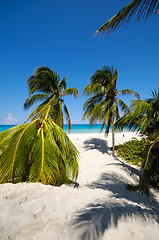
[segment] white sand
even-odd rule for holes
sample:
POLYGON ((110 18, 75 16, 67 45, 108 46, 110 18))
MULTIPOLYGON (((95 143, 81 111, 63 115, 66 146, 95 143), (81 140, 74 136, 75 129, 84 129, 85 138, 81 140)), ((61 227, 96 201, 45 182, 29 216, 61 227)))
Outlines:
MULTIPOLYGON (((69 186, 63 185, 60 187, 47 186, 39 183, 27 184, 6 184, 0 185, 0 240, 12 239, 13 240, 75 240, 113 240, 145 239, 155 240, 159 239, 159 191, 155 190, 151 187, 151 195, 149 199, 144 195, 142 196, 135 192, 130 191, 126 189, 126 183, 130 183, 137 184, 140 176, 140 168, 125 164, 121 159, 111 157, 110 145, 111 147, 111 134, 107 139, 101 134, 70 134, 69 136, 81 153, 79 173, 76 186, 69 186)), ((132 133, 125 133, 125 138, 120 132, 116 136, 116 144, 137 136, 132 133)))

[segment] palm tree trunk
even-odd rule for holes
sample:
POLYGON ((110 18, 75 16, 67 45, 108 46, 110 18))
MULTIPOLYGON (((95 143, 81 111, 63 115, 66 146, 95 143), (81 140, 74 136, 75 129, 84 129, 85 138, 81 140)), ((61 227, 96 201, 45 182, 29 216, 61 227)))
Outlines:
MULTIPOLYGON (((112 155, 113 157, 115 156, 115 133, 114 133, 114 116, 112 116, 112 118, 111 118, 112 120, 111 120, 111 126, 112 126, 112 155)), ((112 114, 113 115, 113 114, 112 114)))
POLYGON ((115 154, 115 139, 114 126, 112 124, 112 155, 114 158, 115 154))

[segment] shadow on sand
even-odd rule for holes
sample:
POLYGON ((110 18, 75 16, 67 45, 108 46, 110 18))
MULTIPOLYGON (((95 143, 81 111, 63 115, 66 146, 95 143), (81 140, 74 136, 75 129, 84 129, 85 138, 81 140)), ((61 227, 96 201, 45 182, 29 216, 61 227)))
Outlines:
MULTIPOLYGON (((97 240, 101 239, 107 229, 111 226, 117 227, 120 220, 124 218, 131 218, 131 216, 140 218, 144 223, 150 219, 155 219, 155 221, 159 223, 159 205, 156 201, 155 196, 151 195, 149 199, 144 195, 140 195, 136 192, 131 191, 126 188, 127 178, 121 175, 117 175, 115 171, 117 167, 124 170, 133 180, 138 180, 141 174, 141 170, 132 167, 119 160, 116 156, 115 160, 117 161, 106 165, 108 166, 110 165, 114 166, 114 172, 109 172, 101 174, 100 178, 86 186, 90 189, 100 189, 108 191, 109 199, 100 199, 100 194, 95 204, 94 202, 88 204, 77 212, 76 213, 72 223, 71 223, 76 230, 80 230, 81 235, 79 239, 84 240, 97 240)), ((93 139, 85 141, 85 145, 86 150, 97 149, 103 153, 108 153, 108 145, 106 148, 102 148, 106 145, 106 141, 97 139, 93 139), (101 143, 103 144, 101 147, 101 143)))
POLYGON ((84 147, 85 151, 91 150, 95 150, 94 149, 99 151, 103 154, 107 153, 108 154, 110 155, 110 149, 107 144, 107 141, 99 138, 91 138, 91 139, 84 141, 84 147))

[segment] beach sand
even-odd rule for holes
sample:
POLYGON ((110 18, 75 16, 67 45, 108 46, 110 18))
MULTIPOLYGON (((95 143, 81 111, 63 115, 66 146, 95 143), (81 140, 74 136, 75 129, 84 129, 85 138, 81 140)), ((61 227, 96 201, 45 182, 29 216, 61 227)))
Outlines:
MULTIPOLYGON (((102 134, 70 134, 68 135, 80 152, 79 167, 79 173, 76 184, 70 185, 63 185, 60 187, 55 187, 38 183, 4 184, 0 185, 0 240, 12 239, 13 240, 95 240, 128 240, 134 239, 141 240, 146 239, 155 240, 159 239, 159 191, 150 188, 151 194, 149 199, 144 195, 140 195, 136 192, 130 191, 126 189, 126 183, 138 184, 141 175, 141 171, 139 167, 127 164, 117 157, 113 158, 110 150, 111 144, 111 133, 107 138, 102 134)), ((141 138, 133 133, 124 133, 124 138, 122 132, 115 135, 116 144, 129 140, 133 137, 141 138)))

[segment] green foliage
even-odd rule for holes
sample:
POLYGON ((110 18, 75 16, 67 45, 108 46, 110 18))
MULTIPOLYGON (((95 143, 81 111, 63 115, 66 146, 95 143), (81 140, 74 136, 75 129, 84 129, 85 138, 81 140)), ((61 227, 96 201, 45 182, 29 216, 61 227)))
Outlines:
POLYGON ((118 94, 124 95, 128 94, 132 96, 134 94, 135 98, 139 98, 139 94, 138 93, 134 91, 129 89, 125 89, 117 91, 117 80, 118 74, 116 68, 114 71, 113 67, 106 66, 108 65, 104 66, 99 70, 96 70, 94 74, 91 76, 90 80, 90 84, 85 87, 84 90, 85 95, 89 96, 93 94, 93 96, 89 97, 87 101, 84 103, 83 110, 84 110, 83 119, 84 120, 88 118, 89 119, 89 123, 92 124, 99 122, 102 124, 101 130, 101 132, 105 125, 105 133, 108 134, 109 132, 110 127, 112 127, 112 135, 113 157, 114 155, 114 121, 120 117, 119 112, 119 108, 121 109, 124 114, 125 112, 125 114, 129 112, 129 108, 122 100, 117 97, 118 94))
POLYGON ((148 197, 149 195, 149 190, 148 186, 149 184, 153 186, 158 188, 159 186, 159 144, 154 144, 150 141, 144 138, 140 139, 142 140, 136 140, 138 139, 134 138, 130 141, 126 142, 123 144, 116 145, 115 148, 117 155, 118 156, 122 158, 127 162, 135 165, 140 166, 143 168, 143 173, 142 178, 140 184, 133 186, 135 185, 128 185, 128 189, 132 190, 136 190, 140 192, 141 193, 145 193, 148 197))
POLYGON ((134 164, 134 165, 143 166, 145 161, 148 149, 151 143, 147 140, 144 138, 140 139, 142 140, 138 140, 135 138, 131 139, 133 140, 128 141, 123 144, 116 145, 115 148, 117 155, 118 156, 124 159, 126 162, 134 164))
POLYGON ((119 106, 124 113, 128 113, 129 112, 129 108, 121 99, 117 98, 118 93, 119 94, 124 95, 130 94, 128 95, 134 95, 136 99, 140 97, 138 93, 134 91, 129 89, 125 89, 117 91, 117 79, 118 75, 117 70, 114 70, 112 66, 111 68, 108 66, 103 66, 101 70, 96 70, 94 74, 94 75, 91 76, 90 80, 90 84, 85 87, 83 91, 85 95, 89 96, 93 94, 84 104, 83 109, 84 110, 83 119, 84 121, 87 117, 89 120, 90 124, 96 123, 98 121, 105 125, 106 127, 106 131, 107 135, 109 133, 109 129, 112 123, 114 123, 114 120, 119 118, 119 106))
POLYGON ((69 130, 71 130, 71 122, 68 110, 65 104, 64 103, 63 97, 69 95, 74 95, 75 98, 79 97, 78 96, 78 91, 75 87, 66 88, 66 77, 64 77, 61 81, 59 75, 55 72, 47 67, 43 67, 43 66, 36 69, 34 74, 29 77, 27 81, 27 83, 29 91, 29 98, 25 101, 24 106, 25 110, 29 108, 34 104, 40 101, 42 102, 30 115, 27 119, 26 122, 29 120, 34 120, 38 118, 39 118, 43 119, 47 111, 49 116, 56 124, 62 128, 64 127, 64 115, 69 126, 69 130), (49 113, 48 110, 49 105, 50 106, 52 107, 49 109, 49 113))
POLYGON ((109 34, 113 32, 115 30, 119 28, 123 25, 125 25, 130 22, 133 17, 136 17, 137 22, 138 21, 142 19, 146 19, 145 20, 153 13, 158 14, 159 12, 158 8, 159 6, 159 1, 157 0, 133 0, 127 5, 123 8, 115 15, 105 23, 96 31, 96 35, 101 34, 109 34))
POLYGON ((115 128, 118 129, 123 129, 123 127, 127 127, 127 129, 133 131, 137 131, 145 135, 147 138, 151 143, 148 148, 147 151, 147 155, 145 159, 142 178, 140 184, 136 186, 131 187, 135 189, 147 194, 148 196, 149 192, 148 187, 148 183, 151 183, 153 185, 158 186, 159 176, 159 164, 157 160, 159 157, 159 103, 159 86, 158 89, 151 92, 151 98, 146 99, 145 101, 141 100, 137 100, 131 101, 130 109, 130 113, 125 114, 124 116, 118 119, 115 123, 115 128))
POLYGON ((44 184, 49 184, 59 186, 64 183, 70 183, 70 181, 76 180, 78 173, 78 158, 79 154, 76 148, 63 130, 50 119, 45 118, 44 120, 36 119, 30 123, 17 126, 10 129, 1 133, 0 134, 0 147, 1 151, 0 158, 0 183, 5 183, 10 182, 14 183, 21 182, 41 182, 44 184))

